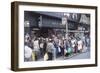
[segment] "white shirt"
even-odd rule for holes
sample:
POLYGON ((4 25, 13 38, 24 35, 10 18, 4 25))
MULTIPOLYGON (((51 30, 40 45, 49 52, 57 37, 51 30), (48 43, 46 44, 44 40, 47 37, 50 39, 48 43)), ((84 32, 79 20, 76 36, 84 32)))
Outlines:
POLYGON ((75 47, 76 39, 72 39, 71 41, 72 47, 75 47))
POLYGON ((82 40, 79 40, 78 43, 78 50, 84 49, 83 48, 83 46, 82 48, 83 44, 82 40))
POLYGON ((30 47, 26 46, 25 45, 24 51, 25 49, 25 53, 24 57, 26 58, 30 58, 32 54, 32 49, 30 47))
POLYGON ((40 48, 43 48, 43 45, 45 44, 41 43, 40 44, 40 48))
POLYGON ((39 51, 39 41, 37 40, 35 40, 33 45, 34 47, 34 51, 39 51))
POLYGON ((26 34, 25 37, 25 42, 29 42, 28 38, 30 37, 29 34, 26 34))

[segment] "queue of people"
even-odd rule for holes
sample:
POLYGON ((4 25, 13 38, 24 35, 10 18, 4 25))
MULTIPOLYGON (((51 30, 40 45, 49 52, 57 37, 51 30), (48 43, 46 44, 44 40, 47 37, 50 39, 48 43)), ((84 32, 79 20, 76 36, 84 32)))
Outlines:
POLYGON ((52 35, 52 37, 45 38, 41 37, 36 37, 36 36, 32 38, 31 38, 29 34, 27 33, 25 36, 25 41, 24 56, 24 60, 27 61, 31 61, 46 60, 55 60, 60 57, 67 57, 74 54, 79 53, 85 52, 87 49, 88 48, 89 50, 90 46, 90 40, 89 36, 85 35, 84 36, 83 38, 77 37, 76 37, 73 35, 68 36, 68 38, 67 38, 63 36, 58 37, 60 36, 58 35, 52 35))

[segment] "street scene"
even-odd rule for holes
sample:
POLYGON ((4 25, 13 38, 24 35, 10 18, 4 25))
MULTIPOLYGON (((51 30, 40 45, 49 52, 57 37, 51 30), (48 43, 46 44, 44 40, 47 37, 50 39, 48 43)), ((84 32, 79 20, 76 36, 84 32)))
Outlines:
POLYGON ((24 60, 25 62, 36 61, 45 61, 62 60, 67 60, 84 59, 89 59, 90 57, 91 50, 90 43, 91 42, 90 37, 90 14, 75 13, 59 12, 52 12, 34 11, 24 11, 24 60))

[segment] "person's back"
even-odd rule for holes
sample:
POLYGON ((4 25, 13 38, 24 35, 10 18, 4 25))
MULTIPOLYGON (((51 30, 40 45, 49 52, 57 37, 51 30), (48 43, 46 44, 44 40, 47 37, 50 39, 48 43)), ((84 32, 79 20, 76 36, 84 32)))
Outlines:
POLYGON ((30 59, 32 55, 32 49, 29 47, 25 45, 24 52, 26 53, 24 55, 25 59, 30 59))
POLYGON ((48 60, 52 60, 54 56, 54 46, 52 42, 48 42, 47 44, 47 48, 48 58, 49 56, 48 60))
POLYGON ((86 40, 88 48, 90 45, 90 41, 89 36, 86 40))
POLYGON ((34 40, 33 46, 33 50, 35 54, 35 60, 38 60, 40 57, 40 51, 39 44, 39 40, 34 40))
POLYGON ((51 53, 52 53, 54 47, 53 43, 49 42, 47 44, 47 51, 51 53))
POLYGON ((40 48, 43 48, 44 43, 42 43, 44 42, 40 43, 40 48))
POLYGON ((37 51, 39 50, 39 42, 40 41, 36 40, 34 42, 34 50, 37 51))
POLYGON ((82 40, 79 40, 78 43, 78 50, 82 50, 83 48, 83 44, 82 40))
POLYGON ((30 39, 30 37, 28 33, 25 35, 25 43, 28 43, 30 39))
POLYGON ((73 49, 75 47, 76 39, 72 39, 71 42, 73 49))

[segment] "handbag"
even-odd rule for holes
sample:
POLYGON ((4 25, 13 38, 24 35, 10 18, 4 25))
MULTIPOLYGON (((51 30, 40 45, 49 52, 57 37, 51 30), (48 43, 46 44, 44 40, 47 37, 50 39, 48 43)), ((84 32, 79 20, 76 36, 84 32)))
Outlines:
POLYGON ((58 47, 58 51, 60 54, 61 50, 60 47, 58 47))
POLYGON ((44 57, 44 61, 47 61, 49 57, 48 58, 48 53, 45 53, 44 57))
POLYGON ((35 52, 32 52, 32 61, 35 61, 35 52))

